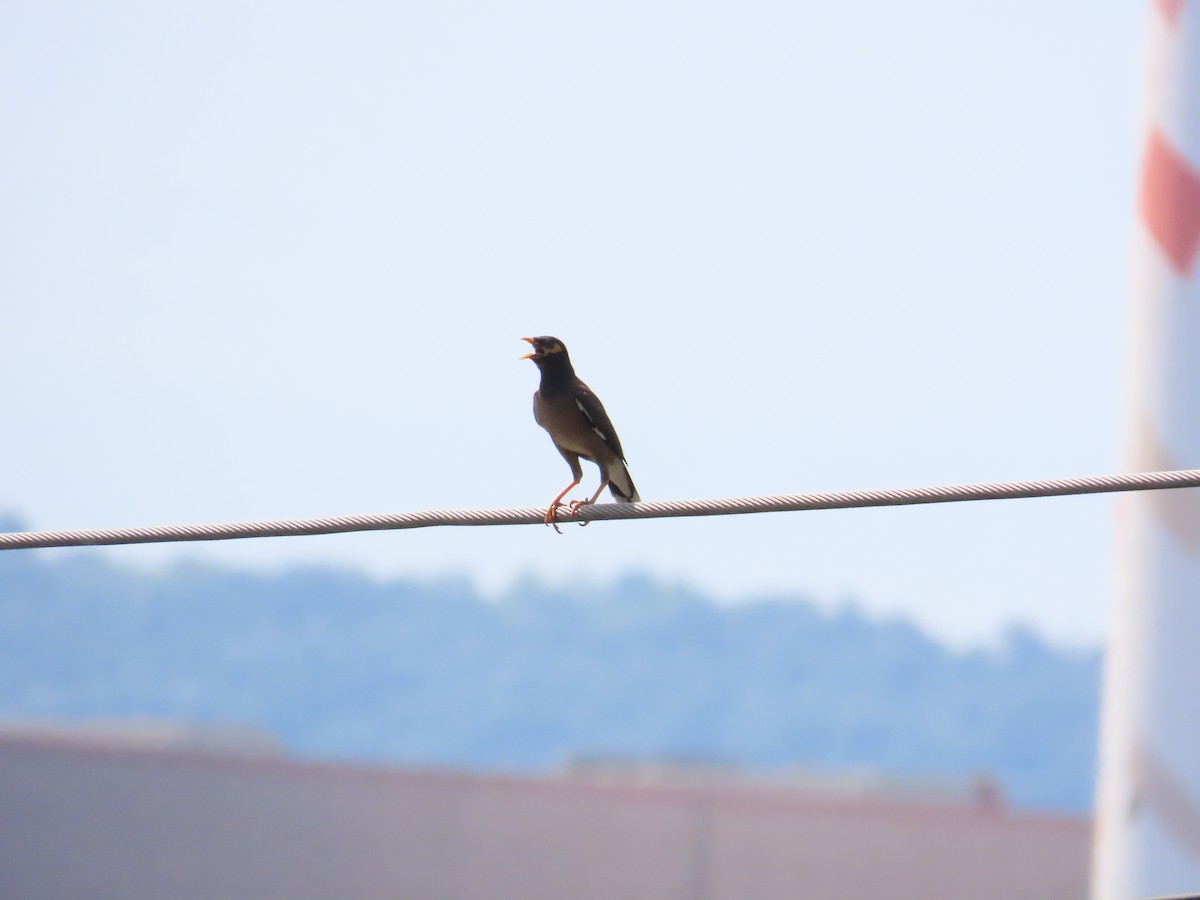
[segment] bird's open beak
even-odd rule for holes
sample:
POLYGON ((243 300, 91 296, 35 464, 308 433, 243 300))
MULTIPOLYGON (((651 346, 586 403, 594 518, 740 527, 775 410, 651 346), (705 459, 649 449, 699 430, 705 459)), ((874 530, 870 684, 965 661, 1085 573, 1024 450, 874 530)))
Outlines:
POLYGON ((534 338, 524 337, 520 339, 527 342, 534 347, 535 351, 519 357, 519 360, 531 359, 537 357, 536 348, 536 344, 534 338))

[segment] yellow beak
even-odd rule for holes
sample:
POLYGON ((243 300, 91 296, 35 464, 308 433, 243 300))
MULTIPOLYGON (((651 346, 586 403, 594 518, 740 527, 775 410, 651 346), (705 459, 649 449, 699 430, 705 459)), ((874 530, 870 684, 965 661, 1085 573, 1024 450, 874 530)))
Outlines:
MULTIPOLYGON (((517 359, 521 360, 530 359, 537 355, 534 353, 530 353, 522 356, 517 359)), ((532 345, 536 344, 535 343, 534 338, 524 337, 520 340, 527 342, 532 345)))

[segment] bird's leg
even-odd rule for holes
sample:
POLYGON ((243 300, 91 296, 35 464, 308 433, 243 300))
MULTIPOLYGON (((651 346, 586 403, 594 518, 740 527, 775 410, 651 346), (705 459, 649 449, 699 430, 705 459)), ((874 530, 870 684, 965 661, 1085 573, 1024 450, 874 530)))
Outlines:
POLYGON ((561 505, 562 498, 580 483, 581 478, 576 478, 561 491, 554 499, 549 506, 546 513, 544 521, 545 525, 554 527, 555 531, 562 534, 557 524, 557 513, 558 509, 561 505))

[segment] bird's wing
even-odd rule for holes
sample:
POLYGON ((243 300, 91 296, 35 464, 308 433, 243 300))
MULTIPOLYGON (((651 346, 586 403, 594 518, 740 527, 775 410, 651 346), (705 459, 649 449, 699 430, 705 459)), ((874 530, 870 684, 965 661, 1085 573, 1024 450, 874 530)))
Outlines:
POLYGON ((590 389, 587 385, 580 381, 575 392, 575 401, 576 405, 594 432, 612 448, 623 461, 624 455, 619 439, 610 419, 601 402, 590 389))

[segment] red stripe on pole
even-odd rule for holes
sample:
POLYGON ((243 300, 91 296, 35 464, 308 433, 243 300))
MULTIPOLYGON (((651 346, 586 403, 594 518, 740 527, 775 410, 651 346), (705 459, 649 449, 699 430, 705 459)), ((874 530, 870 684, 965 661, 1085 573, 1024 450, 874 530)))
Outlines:
POLYGON ((1151 133, 1143 165, 1140 204, 1142 218, 1175 270, 1184 277, 1190 274, 1200 237, 1200 175, 1156 128, 1151 133))
POLYGON ((1180 20, 1182 15, 1184 0, 1156 0, 1156 5, 1164 18, 1172 27, 1178 28, 1180 24, 1180 20))

